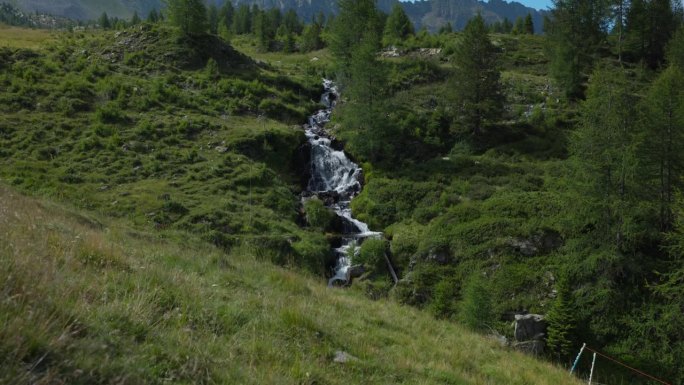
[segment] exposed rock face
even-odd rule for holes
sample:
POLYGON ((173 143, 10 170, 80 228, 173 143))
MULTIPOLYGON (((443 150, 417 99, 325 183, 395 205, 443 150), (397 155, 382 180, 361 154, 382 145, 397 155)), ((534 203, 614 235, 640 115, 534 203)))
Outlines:
POLYGON ((521 342, 532 340, 542 339, 546 334, 547 325, 543 316, 536 314, 528 314, 524 315, 515 315, 515 330, 514 334, 516 341, 521 342))
POLYGON ((556 231, 550 230, 542 230, 528 238, 518 238, 510 239, 507 243, 508 245, 521 254, 525 256, 534 256, 547 254, 560 247, 563 243, 561 236, 556 231))
POLYGON ((362 265, 356 265, 349 267, 349 268, 346 273, 346 276, 348 284, 352 284, 351 283, 354 278, 358 278, 362 276, 365 272, 365 267, 362 265))
POLYGON ((528 314, 522 315, 520 314, 515 316, 515 322, 514 320, 515 329, 514 336, 516 341, 513 345, 515 348, 526 353, 534 355, 540 355, 544 352, 547 323, 542 315, 534 314, 528 314))

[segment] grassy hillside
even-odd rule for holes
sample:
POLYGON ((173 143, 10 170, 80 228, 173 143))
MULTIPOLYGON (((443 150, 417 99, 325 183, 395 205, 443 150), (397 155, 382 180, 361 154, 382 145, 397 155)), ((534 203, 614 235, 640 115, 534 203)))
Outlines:
POLYGON ((299 148, 306 140, 299 126, 317 106, 321 88, 319 76, 285 77, 278 69, 254 62, 214 36, 184 38, 165 26, 139 26, 119 33, 64 33, 45 50, 37 51, 20 48, 0 48, 0 82, 4 91, 0 95, 0 138, 1 178, 25 192, 47 196, 106 215, 127 218, 141 228, 181 229, 193 232, 222 247, 230 248, 243 236, 259 236, 275 260, 282 263, 298 260, 321 272, 328 249, 322 234, 300 229, 298 193, 301 189, 306 152, 299 148))
POLYGON ((42 47, 54 40, 54 33, 48 30, 40 29, 32 29, 9 26, 0 23, 0 47, 23 48, 37 49, 42 47))
POLYGON ((110 383, 124 384, 151 383, 336 384, 374 383, 439 384, 576 384, 566 371, 499 347, 496 342, 468 333, 454 323, 437 321, 423 312, 386 302, 372 302, 355 290, 329 290, 318 277, 310 277, 260 261, 248 244, 228 254, 187 234, 174 232, 152 233, 130 228, 125 221, 112 221, 41 200, 26 198, 5 186, 0 186, 0 289, 0 323, 1 383, 62 383, 77 384, 110 383), (343 351, 357 358, 347 363, 333 363, 336 351, 343 351))

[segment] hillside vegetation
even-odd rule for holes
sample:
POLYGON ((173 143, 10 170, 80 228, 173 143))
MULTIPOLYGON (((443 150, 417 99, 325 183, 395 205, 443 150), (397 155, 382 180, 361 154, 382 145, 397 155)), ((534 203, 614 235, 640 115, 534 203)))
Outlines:
MULTIPOLYGON (((511 321, 517 313, 540 313, 548 319, 547 333, 534 333, 546 344, 545 358, 569 367, 583 341, 632 366, 675 382, 684 379, 684 295, 683 158, 684 130, 684 12, 668 0, 622 3, 563 0, 550 13, 545 36, 535 36, 532 16, 488 25, 483 15, 474 16, 459 33, 447 24, 437 34, 416 30, 401 6, 384 15, 375 0, 340 0, 336 18, 318 16, 307 26, 293 12, 237 6, 207 7, 200 0, 170 0, 167 12, 129 21, 101 19, 96 26, 59 34, 39 48, 0 47, 0 179, 6 199, 4 247, 6 257, 2 319, 11 326, 1 340, 8 381, 28 376, 29 382, 113 382, 396 383, 562 383, 568 376, 465 333, 457 323, 484 333, 513 337, 511 321), (356 271, 365 271, 348 290, 332 291, 321 287, 336 260, 330 245, 339 245, 343 223, 327 208, 335 198, 301 200, 310 171, 310 152, 301 124, 320 107, 321 78, 335 79, 340 95, 328 131, 353 160, 363 166, 363 192, 350 203, 354 216, 384 234, 348 251, 356 271), (345 364, 333 363, 338 350, 356 357, 345 364), (399 280, 390 279, 386 259, 397 269, 399 280)), ((593 378, 597 382, 647 384, 622 366, 600 359, 593 378)), ((585 354, 577 373, 587 375, 591 361, 585 354)))
POLYGON ((472 334, 452 322, 437 321, 424 312, 386 302, 372 302, 357 290, 329 290, 320 279, 259 260, 256 247, 246 245, 228 254, 184 232, 143 232, 127 226, 125 221, 113 221, 44 201, 26 198, 5 186, 0 186, 0 294, 0 355, 0 383, 137 384, 178 383, 305 384, 398 383, 413 384, 576 384, 566 371, 499 347, 497 342, 472 334), (353 356, 346 364, 333 362, 338 350, 353 356))

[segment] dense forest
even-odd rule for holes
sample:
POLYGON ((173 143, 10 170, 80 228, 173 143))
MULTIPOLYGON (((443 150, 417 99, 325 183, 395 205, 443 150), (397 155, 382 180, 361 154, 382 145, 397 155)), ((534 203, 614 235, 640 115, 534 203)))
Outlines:
MULTIPOLYGON (((547 319, 545 358, 568 368, 583 342, 629 365, 676 383, 684 381, 684 269, 684 53, 684 11, 679 2, 667 0, 557 0, 545 19, 541 35, 531 15, 489 23, 478 13, 459 32, 448 22, 435 33, 416 28, 404 8, 396 4, 388 14, 379 10, 376 0, 339 0, 337 15, 319 14, 306 22, 294 12, 226 2, 222 7, 199 0, 169 0, 166 8, 124 20, 106 15, 66 33, 43 52, 0 48, 0 179, 20 191, 75 205, 79 209, 129 221, 133 227, 173 240, 186 232, 227 252, 253 253, 259 258, 321 276, 330 274, 331 247, 338 237, 339 220, 316 199, 302 205, 299 197, 308 165, 304 134, 296 127, 320 107, 321 77, 335 80, 341 95, 332 118, 329 135, 364 169, 362 193, 352 201, 353 215, 384 235, 350 251, 350 258, 367 272, 351 286, 369 298, 417 307, 439 319, 459 323, 481 333, 511 337, 511 316, 537 312, 547 319), (397 270, 399 283, 391 281, 385 256, 397 270)), ((650 383, 615 363, 604 362, 599 372, 604 383, 650 383)), ((30 21, 8 5, 1 5, 3 23, 30 26, 30 21)), ((14 349, 11 345, 0 345, 0 353, 14 349)))

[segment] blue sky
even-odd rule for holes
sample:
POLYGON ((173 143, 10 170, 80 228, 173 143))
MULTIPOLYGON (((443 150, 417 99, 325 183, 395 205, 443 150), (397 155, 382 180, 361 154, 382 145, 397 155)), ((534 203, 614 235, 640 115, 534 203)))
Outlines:
MULTIPOLYGON (((513 0, 533 8, 539 9, 543 9, 550 8, 552 4, 552 0, 513 0)), ((402 1, 414 1, 412 0, 399 0, 402 1)), ((505 0, 511 2, 512 0, 505 0)))

